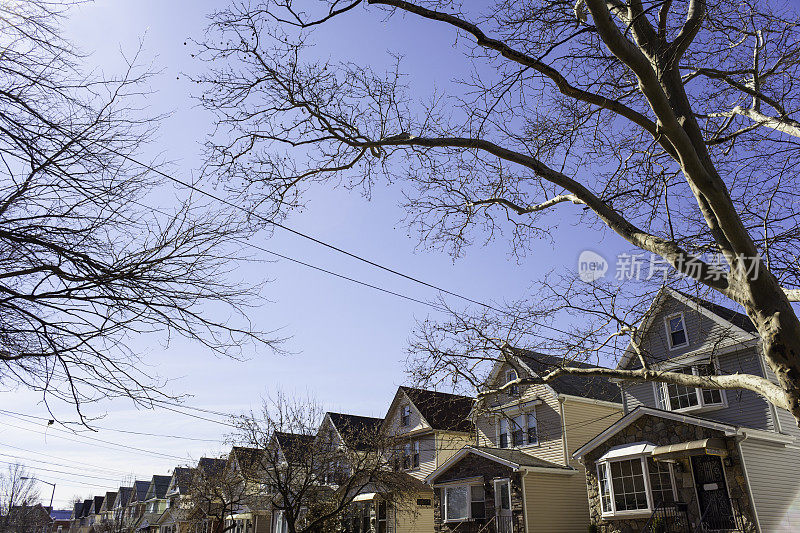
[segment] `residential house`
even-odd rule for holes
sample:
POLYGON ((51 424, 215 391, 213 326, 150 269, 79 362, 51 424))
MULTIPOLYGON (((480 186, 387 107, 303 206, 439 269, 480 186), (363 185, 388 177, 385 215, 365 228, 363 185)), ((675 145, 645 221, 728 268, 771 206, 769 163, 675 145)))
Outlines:
POLYGON ((168 500, 165 496, 167 488, 171 480, 171 476, 165 475, 154 475, 151 480, 144 498, 144 512, 133 528, 138 531, 147 531, 154 533, 158 533, 158 520, 166 509, 168 500))
POLYGON ((113 525, 113 514, 115 499, 116 501, 117 492, 108 491, 103 498, 103 502, 99 510, 99 516, 97 523, 104 525, 113 525))
MULTIPOLYGON (((570 456, 580 445, 623 415, 619 389, 607 380, 591 376, 563 374, 547 383, 520 382, 519 378, 534 378, 563 361, 552 356, 521 351, 507 362, 497 362, 492 369, 482 393, 471 414, 475 424, 475 431, 471 442, 454 453, 425 478, 434 488, 435 532, 490 533, 585 533, 589 524, 589 511, 584 468, 570 456)), ((586 366, 578 361, 573 365, 586 366)))
POLYGON ((130 500, 133 493, 133 487, 120 486, 118 489, 117 494, 112 507, 112 514, 111 518, 113 525, 113 531, 121 531, 123 527, 126 506, 130 500))
POLYGON ((192 468, 182 467, 176 467, 173 471, 171 478, 165 493, 166 505, 166 509, 162 514, 158 521, 159 533, 185 533, 190 530, 187 516, 190 510, 190 504, 187 498, 182 498, 182 496, 188 494, 194 471, 192 468))
MULTIPOLYGON (((738 390, 716 390, 648 382, 620 383, 626 415, 581 446, 573 456, 586 464, 591 520, 603 532, 656 530, 662 528, 710 531, 758 531, 768 533, 800 530, 800 431, 789 412, 775 407, 753 392, 738 390)), ((642 360, 652 369, 677 371, 702 376, 742 372, 775 380, 762 355, 759 337, 746 315, 678 291, 663 289, 655 298, 635 338, 641 358, 631 345, 618 365, 626 369, 641 368, 642 360)))
POLYGON ((51 510, 50 512, 51 524, 49 530, 52 533, 66 533, 70 530, 72 510, 51 510))
MULTIPOLYGON (((313 435, 275 431, 272 436, 267 446, 266 457, 269 463, 267 467, 276 470, 271 476, 286 476, 285 472, 279 471, 285 468, 291 468, 298 465, 302 466, 307 459, 316 439, 316 435, 313 435)), ((270 505, 266 507, 269 512, 270 530, 275 533, 286 533, 288 528, 283 509, 272 509, 270 505)), ((266 486, 267 495, 273 491, 274 487, 266 486)), ((267 485, 271 483, 266 479, 267 485)))
POLYGON ((103 506, 104 496, 94 496, 92 501, 91 506, 89 513, 89 519, 88 524, 92 530, 96 525, 99 527, 102 521, 102 514, 101 510, 103 506))
POLYGON ((375 490, 356 496, 362 517, 360 530, 355 525, 350 529, 355 533, 366 531, 365 517, 372 516, 377 524, 377 529, 382 533, 408 533, 427 532, 433 530, 433 491, 421 481, 459 449, 470 442, 473 426, 469 417, 474 399, 464 396, 402 386, 397 390, 385 416, 380 423, 380 434, 392 451, 388 460, 395 474, 375 484, 375 490))
POLYGON ((10 532, 19 533, 39 533, 48 529, 52 521, 50 517, 50 507, 44 507, 40 504, 34 505, 15 505, 10 507, 5 515, 0 515, 0 529, 10 532))
POLYGON ((145 512, 146 504, 145 505, 146 497, 151 481, 136 480, 133 485, 129 500, 126 505, 123 516, 122 525, 124 529, 132 531, 140 521, 145 512))
POLYGON ((233 527, 232 533, 268 533, 271 525, 271 513, 264 496, 267 491, 264 483, 263 466, 263 458, 264 450, 256 448, 239 446, 233 446, 229 454, 226 466, 228 483, 232 482, 237 484, 236 488, 228 491, 231 499, 231 513, 225 518, 233 527))
POLYGON ((180 505, 185 507, 184 523, 189 533, 211 533, 216 530, 217 520, 214 512, 219 503, 213 495, 207 494, 207 485, 206 480, 215 478, 218 474, 224 472, 227 464, 227 459, 202 457, 198 461, 197 465, 191 472, 189 483, 186 487, 178 489, 181 494, 180 505))

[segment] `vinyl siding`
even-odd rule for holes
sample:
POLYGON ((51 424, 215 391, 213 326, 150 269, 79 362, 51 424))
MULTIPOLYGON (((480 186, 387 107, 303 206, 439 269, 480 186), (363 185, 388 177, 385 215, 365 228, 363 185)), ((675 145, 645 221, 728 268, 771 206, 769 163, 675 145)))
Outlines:
MULTIPOLYGON (((706 418, 736 425, 760 429, 775 430, 773 419, 768 402, 754 392, 745 390, 729 390, 724 392, 727 398, 728 408, 701 414, 706 418)), ((756 347, 737 352, 721 355, 718 359, 720 370, 722 374, 745 373, 761 376, 763 373, 756 347)))
MULTIPOLYGON (((777 415, 780 432, 785 433, 800 438, 800 428, 798 428, 797 422, 788 410, 776 407, 775 411, 777 415)), ((774 383, 778 383, 777 378, 771 368, 764 361, 764 367, 766 371, 767 378, 774 383)))
POLYGON ((552 474, 532 472, 524 476, 525 488, 525 503, 529 533, 586 533, 589 523, 588 501, 584 476, 578 473, 572 475, 552 474))
POLYGON ((762 533, 786 533, 800 531, 800 447, 785 447, 752 440, 745 440, 740 443, 744 463, 762 533))
POLYGON ((640 383, 629 383, 623 384, 622 390, 623 400, 625 405, 626 413, 641 405, 652 407, 656 407, 655 389, 652 382, 642 382, 640 383))
POLYGON ((438 431, 436 434, 436 445, 437 449, 436 458, 436 467, 440 466, 465 446, 472 444, 474 439, 471 436, 466 434, 438 431))
POLYGON ((433 500, 433 491, 414 495, 396 503, 394 510, 395 528, 396 533, 433 533, 434 529, 434 515, 433 506, 424 507, 420 507, 416 505, 417 498, 424 498, 433 500))
MULTIPOLYGON (((559 403, 553 391, 549 386, 542 384, 535 384, 520 387, 520 397, 511 397, 507 394, 500 394, 487 400, 489 405, 506 405, 514 403, 522 404, 538 399, 543 402, 535 407, 539 442, 538 446, 533 446, 522 448, 525 452, 537 457, 559 464, 564 464, 564 457, 562 439, 562 427, 559 403)), ((495 419, 493 415, 486 413, 479 413, 476 425, 480 444, 486 446, 499 446, 495 424, 495 419)), ((504 367, 498 375, 505 376, 504 367)), ((497 386, 498 382, 491 385, 497 386)))
POLYGON ((623 416, 621 407, 613 407, 603 404, 599 404, 567 399, 564 403, 564 415, 567 437, 567 449, 570 460, 570 465, 580 471, 583 478, 583 464, 579 461, 572 459, 572 454, 578 449, 609 427, 623 416))
MULTIPOLYGON (((687 306, 672 297, 668 297, 656 314, 642 340, 641 349, 653 361, 662 361, 702 349, 712 349, 719 345, 752 338, 748 335, 743 335, 739 332, 734 330, 734 326, 724 326, 703 314, 695 307, 687 306), (680 348, 670 349, 665 318, 679 312, 683 312, 688 340, 688 345, 680 348)), ((639 366, 635 357, 632 362, 634 366, 639 366)))

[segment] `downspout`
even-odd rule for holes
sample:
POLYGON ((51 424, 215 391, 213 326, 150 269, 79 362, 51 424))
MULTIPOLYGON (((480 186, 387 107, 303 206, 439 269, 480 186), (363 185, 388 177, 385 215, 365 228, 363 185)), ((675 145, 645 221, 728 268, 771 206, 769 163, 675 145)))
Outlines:
POLYGON ((528 502, 526 492, 526 484, 525 479, 528 474, 528 470, 522 470, 522 474, 520 478, 521 479, 523 500, 523 515, 524 519, 525 533, 531 533, 529 528, 528 519, 529 510, 528 507, 528 502))
POLYGON ((743 473, 748 489, 750 502, 756 523, 757 532, 761 531, 760 521, 756 507, 755 499, 746 466, 744 455, 740 444, 749 438, 749 436, 745 431, 743 439, 737 439, 736 442, 743 473))
POLYGON ((562 445, 564 465, 569 466, 568 448, 567 439, 566 425, 564 403, 565 403, 565 399, 562 395, 558 395, 559 407, 561 422, 562 445))

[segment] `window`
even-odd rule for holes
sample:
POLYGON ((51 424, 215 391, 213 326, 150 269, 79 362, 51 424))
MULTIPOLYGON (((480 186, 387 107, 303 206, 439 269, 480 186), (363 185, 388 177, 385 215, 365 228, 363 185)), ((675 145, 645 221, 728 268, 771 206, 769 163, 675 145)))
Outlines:
MULTIPOLYGON (((687 410, 698 410, 725 406, 726 400, 724 392, 718 389, 705 389, 673 384, 656 384, 658 400, 663 408, 674 411, 687 410)), ((715 367, 711 362, 692 366, 668 369, 673 372, 701 376, 711 376, 717 374, 715 367)))
POLYGON ((597 472, 602 513, 605 516, 632 514, 646 514, 651 512, 654 507, 662 503, 670 503, 675 501, 674 478, 671 464, 657 462, 648 457, 640 456, 636 457, 597 463, 597 472))
POLYGON ((410 425, 410 405, 405 405, 401 407, 401 426, 406 427, 410 425))
POLYGON ((670 348, 673 349, 688 345, 688 340, 683 313, 678 313, 680 314, 670 316, 666 318, 666 322, 669 338, 670 348))
POLYGON ((485 494, 483 485, 459 485, 444 487, 444 496, 443 500, 445 521, 460 521, 485 518, 485 494))
MULTIPOLYGON (((515 384, 510 386, 507 390, 508 395, 512 397, 519 396, 519 385, 515 384)), ((516 380, 518 377, 516 370, 510 370, 506 372, 506 383, 516 380)))
POLYGON ((414 468, 419 467, 420 463, 420 442, 415 440, 412 444, 412 467, 414 468))
POLYGON ((416 502, 417 506, 428 507, 432 506, 432 500, 429 498, 421 498, 416 500, 416 502))
POLYGON ((407 470, 419 467, 420 463, 420 441, 412 441, 404 444, 402 450, 402 469, 407 470))
POLYGON ((406 470, 411 468, 411 463, 412 447, 411 443, 407 443, 403 446, 403 450, 402 469, 406 470))
POLYGON ((500 448, 519 447, 538 444, 538 433, 535 412, 518 414, 512 418, 506 417, 501 418, 499 422, 498 433, 498 443, 500 448))

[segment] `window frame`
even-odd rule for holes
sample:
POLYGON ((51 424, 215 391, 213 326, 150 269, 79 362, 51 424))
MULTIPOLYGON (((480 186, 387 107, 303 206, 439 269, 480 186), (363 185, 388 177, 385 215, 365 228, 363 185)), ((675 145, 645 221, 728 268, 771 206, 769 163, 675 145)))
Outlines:
POLYGON ((410 404, 403 404, 400 409, 400 423, 401 427, 410 427, 410 419, 411 411, 410 404))
POLYGON ((486 491, 483 482, 474 482, 472 483, 457 483, 446 485, 441 487, 442 493, 441 501, 443 522, 447 523, 458 522, 458 523, 486 519, 486 491), (450 518, 447 502, 448 501, 447 492, 452 489, 460 489, 465 489, 466 493, 466 516, 462 518, 450 518), (484 516, 479 517, 473 516, 473 504, 482 500, 473 500, 472 487, 481 487, 484 497, 482 501, 484 509, 484 516))
POLYGON ((686 326, 685 317, 683 312, 678 312, 665 316, 664 320, 667 336, 668 344, 670 351, 675 350, 689 346, 690 342, 688 335, 688 330, 686 326), (676 317, 680 318, 685 340, 682 344, 673 344, 672 337, 672 331, 670 327, 670 321, 676 317))
MULTIPOLYGON (((705 389, 701 387, 688 387, 681 385, 680 386, 688 388, 693 388, 697 402, 695 405, 679 408, 673 408, 669 393, 669 388, 670 384, 665 383, 653 382, 654 392, 655 398, 659 408, 669 411, 681 413, 686 412, 708 411, 728 408, 728 401, 725 389, 705 389), (716 403, 706 403, 704 396, 703 391, 718 391, 720 396, 720 402, 716 403)), ((707 363, 697 361, 676 365, 671 365, 663 369, 672 372, 678 372, 687 369, 691 369, 691 375, 697 376, 701 376, 699 368, 702 366, 711 366, 715 375, 720 375, 720 370, 717 358, 713 358, 707 363)))
POLYGON ((512 414, 502 414, 496 418, 495 426, 496 436, 496 443, 499 448, 510 449, 514 448, 518 449, 539 446, 538 421, 536 414, 536 404, 528 410, 519 412, 512 414), (517 431, 522 431, 522 444, 516 445, 514 436, 517 431), (524 416, 524 426, 520 424, 520 428, 515 430, 518 425, 516 419, 524 416), (530 429, 534 429, 535 437, 535 441, 531 443, 530 434, 530 429), (502 437, 506 435, 506 446, 502 445, 502 437), (503 432, 504 425, 507 431, 503 432))
MULTIPOLYGON (((506 380, 506 384, 514 380, 518 379, 518 375, 516 369, 509 369, 505 371, 506 380)), ((510 397, 519 397, 520 393, 519 384, 514 384, 507 389, 507 395, 510 397)))
MULTIPOLYGON (((598 496, 602 518, 620 518, 643 517, 651 515, 654 509, 654 505, 649 464, 650 454, 638 454, 631 456, 615 457, 611 459, 596 462, 596 471, 598 491, 598 496), (616 510, 614 486, 614 481, 611 471, 611 463, 635 460, 639 459, 641 464, 647 507, 642 509, 616 510), (601 480, 601 468, 603 469, 608 489, 608 496, 611 509, 606 508, 601 480)), ((673 497, 674 501, 678 501, 677 487, 675 481, 675 472, 673 463, 667 462, 673 497)))

